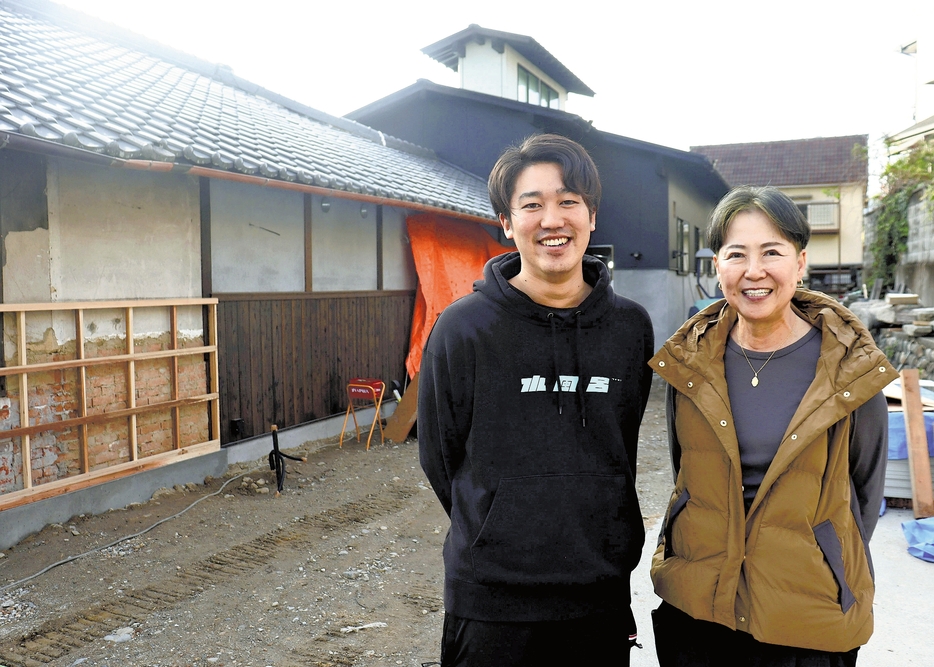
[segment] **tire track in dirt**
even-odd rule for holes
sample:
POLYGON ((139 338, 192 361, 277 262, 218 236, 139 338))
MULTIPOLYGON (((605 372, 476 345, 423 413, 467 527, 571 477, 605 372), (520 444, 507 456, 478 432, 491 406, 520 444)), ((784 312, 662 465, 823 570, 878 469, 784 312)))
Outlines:
MULTIPOLYGON (((217 553, 206 560, 179 571, 176 577, 151 584, 141 589, 125 591, 122 599, 102 603, 47 622, 20 640, 0 644, 0 663, 6 667, 39 667, 50 663, 124 626, 143 621, 153 613, 171 608, 183 600, 197 596, 206 589, 242 576, 273 560, 286 550, 305 546, 323 534, 359 523, 364 523, 402 508, 411 494, 404 491, 388 489, 385 493, 351 501, 333 508, 299 518, 289 526, 277 528, 248 542, 217 553)), ((355 656, 344 653, 336 662, 333 655, 326 659, 310 654, 306 656, 322 666, 352 664, 355 656)))

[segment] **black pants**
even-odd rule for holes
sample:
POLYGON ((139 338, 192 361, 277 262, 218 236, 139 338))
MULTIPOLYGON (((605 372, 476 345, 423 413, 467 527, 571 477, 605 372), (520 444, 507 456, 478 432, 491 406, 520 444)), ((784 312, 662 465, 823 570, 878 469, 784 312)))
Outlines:
POLYGON ((858 647, 844 653, 836 653, 768 644, 756 641, 749 633, 732 630, 719 624, 696 619, 663 601, 659 608, 652 613, 657 655, 660 667, 856 667, 858 647))
POLYGON ((629 667, 630 644, 626 628, 630 618, 627 612, 561 621, 517 622, 490 622, 465 619, 449 614, 445 614, 441 654, 441 667, 542 667, 550 665, 592 665, 620 667, 629 667))

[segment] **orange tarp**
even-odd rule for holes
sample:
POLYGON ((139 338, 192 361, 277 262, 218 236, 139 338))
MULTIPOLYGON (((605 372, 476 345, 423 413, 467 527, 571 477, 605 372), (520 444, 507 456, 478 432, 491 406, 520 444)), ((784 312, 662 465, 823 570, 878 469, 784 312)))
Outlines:
POLYGON ((409 377, 414 377, 420 366, 423 347, 438 316, 454 300, 471 292, 473 283, 482 277, 482 270, 487 261, 493 257, 514 249, 500 244, 478 225, 447 220, 431 214, 418 214, 407 217, 407 228, 418 279, 409 350, 406 365, 409 377))

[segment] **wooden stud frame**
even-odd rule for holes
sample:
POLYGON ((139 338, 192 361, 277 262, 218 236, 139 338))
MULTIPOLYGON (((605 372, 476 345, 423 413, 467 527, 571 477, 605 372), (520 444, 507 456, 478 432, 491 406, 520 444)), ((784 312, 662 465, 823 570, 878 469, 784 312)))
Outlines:
POLYGON ((0 376, 13 376, 19 379, 20 427, 0 430, 0 438, 20 438, 23 489, 0 495, 0 511, 83 488, 219 450, 219 407, 217 355, 217 298, 195 298, 190 299, 22 304, 0 304, 0 313, 12 313, 16 319, 17 351, 13 366, 0 367, 0 376), (77 369, 77 417, 37 424, 29 423, 29 374, 66 369, 77 369), (26 314, 32 312, 57 312, 73 311, 75 327, 75 359, 30 364, 27 357, 26 314), (30 437, 38 433, 76 429, 78 433, 79 451, 77 457, 79 473, 34 487, 32 477, 30 437), (84 324, 86 311, 123 310, 125 321, 125 354, 88 358, 85 351, 84 324), (126 373, 125 408, 97 414, 88 414, 87 370, 90 366, 124 364, 126 373), (129 460, 91 472, 88 449, 88 425, 119 421, 128 423, 129 460), (145 405, 136 405, 136 363, 153 359, 168 359, 170 364, 171 400, 145 405), (172 450, 140 458, 137 439, 137 416, 146 412, 169 409, 172 416, 172 450), (168 309, 170 325, 168 349, 137 353, 134 342, 134 312, 141 309, 168 309), (179 349, 178 344, 178 307, 200 306, 206 309, 208 328, 203 334, 206 345, 179 349), (205 394, 180 398, 179 385, 179 357, 204 355, 208 364, 206 375, 210 381, 205 394), (208 441, 182 447, 180 432, 180 409, 184 407, 208 403, 208 441))
POLYGON ((916 519, 934 516, 934 490, 932 490, 932 481, 920 385, 920 374, 918 369, 903 369, 900 373, 903 396, 902 400, 905 423, 913 508, 916 519))

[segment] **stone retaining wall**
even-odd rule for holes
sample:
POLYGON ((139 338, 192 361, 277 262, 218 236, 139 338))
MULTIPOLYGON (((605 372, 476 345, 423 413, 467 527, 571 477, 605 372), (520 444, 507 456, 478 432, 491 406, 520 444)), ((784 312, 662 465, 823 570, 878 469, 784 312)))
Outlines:
POLYGON ((874 338, 877 344, 897 370, 901 370, 905 368, 917 368, 921 379, 934 379, 934 337, 920 337, 910 336, 902 331, 882 329, 874 332, 874 338))

